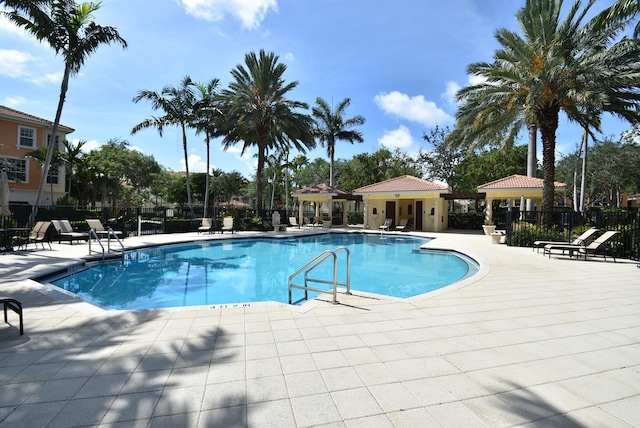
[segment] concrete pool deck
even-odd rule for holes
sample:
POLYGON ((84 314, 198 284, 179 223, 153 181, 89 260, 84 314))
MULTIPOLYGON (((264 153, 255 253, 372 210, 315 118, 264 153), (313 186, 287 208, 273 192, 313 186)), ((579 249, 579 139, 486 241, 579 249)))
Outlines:
MULTIPOLYGON (((24 306, 25 335, 19 336, 16 313, 9 312, 9 323, 0 326, 0 426, 106 426, 342 427, 455 427, 568 426, 628 427, 640 425, 640 271, 631 260, 579 260, 557 257, 548 258, 529 249, 493 244, 487 235, 449 232, 416 234, 437 238, 428 245, 461 251, 481 261, 481 275, 464 286, 405 300, 339 295, 339 306, 322 297, 310 305, 293 309, 280 304, 131 311, 104 311, 29 280, 87 255, 87 244, 53 244, 51 249, 0 255, 0 293, 20 300, 24 306)), ((198 235, 194 233, 126 238, 126 247, 187 240, 228 238, 232 235, 198 235)), ((241 232, 232 237, 261 234, 241 232)), ((288 234, 303 233, 289 228, 288 234)))

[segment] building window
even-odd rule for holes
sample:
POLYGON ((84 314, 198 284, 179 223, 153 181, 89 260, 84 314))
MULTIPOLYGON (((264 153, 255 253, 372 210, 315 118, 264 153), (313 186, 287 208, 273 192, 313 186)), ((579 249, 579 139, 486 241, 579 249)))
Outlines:
POLYGON ((50 165, 49 172, 47 178, 47 184, 58 184, 59 182, 59 167, 54 165, 50 165))
POLYGON ((20 147, 24 147, 35 148, 36 133, 36 129, 19 126, 19 139, 18 144, 20 147))
MULTIPOLYGON (((60 140, 59 135, 56 135, 55 140, 55 149, 59 151, 60 151, 60 140)), ((51 139, 51 134, 47 134, 47 148, 49 144, 49 143, 51 139)))
POLYGON ((25 158, 16 158, 0 157, 0 164, 2 168, 6 169, 7 175, 9 180, 15 182, 26 182, 27 176, 27 162, 25 158))

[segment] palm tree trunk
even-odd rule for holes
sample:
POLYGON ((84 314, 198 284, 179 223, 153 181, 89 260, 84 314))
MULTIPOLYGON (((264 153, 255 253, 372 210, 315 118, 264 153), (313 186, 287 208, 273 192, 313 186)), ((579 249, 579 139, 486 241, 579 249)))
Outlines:
POLYGON ((188 161, 187 141, 185 125, 181 123, 183 142, 183 147, 185 163, 187 193, 188 205, 191 217, 193 217, 193 211, 191 193, 190 177, 188 161))
POLYGON ((263 188, 264 184, 263 179, 263 175, 265 159, 265 143, 258 143, 258 160, 256 174, 257 185, 256 188, 256 208, 259 210, 263 209, 263 188))
POLYGON ((579 163, 585 140, 585 134, 583 131, 583 134, 580 145, 579 150, 577 151, 573 177, 573 203, 574 211, 578 212, 582 211, 581 206, 582 208, 582 202, 579 202, 577 187, 578 175, 579 163))
POLYGON ((555 188, 555 155, 556 131, 558 126, 559 106, 552 106, 538 111, 538 125, 540 129, 543 148, 543 163, 544 177, 543 181, 542 220, 543 224, 550 225, 552 220, 551 212, 553 211, 555 188))
POLYGON ((66 93, 68 89, 68 85, 71 69, 70 64, 65 63, 65 68, 60 90, 60 94, 56 114, 51 133, 51 139, 47 147, 47 153, 40 182, 34 203, 35 207, 33 211, 34 219, 37 212, 37 206, 41 204, 41 199, 43 194, 52 160, 55 143, 55 139, 59 126, 60 119, 66 97, 66 93))
POLYGON ((207 151, 207 155, 205 183, 204 211, 204 217, 207 217, 208 202, 209 198, 210 178, 210 139, 209 132, 205 132, 206 145, 207 151))
POLYGON ((330 157, 330 186, 333 187, 335 186, 334 171, 334 153, 332 149, 330 157))
POLYGON ((581 191, 580 200, 580 212, 584 212, 586 208, 586 189, 587 181, 586 183, 587 170, 588 138, 588 134, 585 129, 583 137, 583 148, 582 171, 581 191))
MULTIPOLYGON (((537 149, 536 143, 537 141, 537 125, 532 123, 529 127, 528 143, 527 166, 527 177, 536 177, 537 169, 537 157, 536 159, 537 149)), ((534 201, 531 199, 527 199, 526 204, 526 211, 533 211, 534 201)))

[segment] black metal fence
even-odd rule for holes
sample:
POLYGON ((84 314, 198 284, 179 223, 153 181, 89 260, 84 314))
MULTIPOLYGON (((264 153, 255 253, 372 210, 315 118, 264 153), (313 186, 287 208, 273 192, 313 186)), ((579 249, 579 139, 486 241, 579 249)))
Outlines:
POLYGON ((502 213, 495 219, 498 228, 506 230, 506 244, 517 246, 532 246, 535 240, 561 240, 569 242, 588 228, 595 227, 603 231, 614 230, 621 232, 616 239, 613 248, 616 257, 640 260, 640 211, 636 210, 620 211, 588 211, 584 213, 579 213, 572 211, 558 211, 550 212, 513 210, 502 213))
POLYGON ((37 221, 47 221, 55 219, 67 219, 77 231, 88 231, 88 225, 85 219, 99 219, 104 225, 123 232, 129 235, 143 235, 159 233, 175 233, 197 231, 200 226, 203 217, 212 218, 216 221, 221 222, 223 217, 231 215, 234 219, 234 229, 239 230, 268 230, 272 228, 271 221, 273 213, 277 211, 280 215, 281 222, 286 223, 289 217, 297 216, 297 212, 282 210, 260 210, 229 208, 222 209, 215 207, 204 210, 202 206, 190 209, 186 207, 165 208, 111 207, 96 208, 75 206, 40 206, 35 209, 32 205, 20 204, 10 205, 11 215, 0 217, 0 228, 28 227, 37 221), (31 217, 35 212, 35 218, 31 217))

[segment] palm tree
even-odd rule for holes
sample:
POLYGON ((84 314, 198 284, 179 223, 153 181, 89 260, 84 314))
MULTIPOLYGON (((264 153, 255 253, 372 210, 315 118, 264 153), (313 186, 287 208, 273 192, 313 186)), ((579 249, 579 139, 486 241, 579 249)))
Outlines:
POLYGON ((315 147, 312 128, 314 123, 311 117, 295 110, 309 108, 306 103, 287 99, 286 95, 297 86, 298 82, 285 83, 283 76, 287 66, 278 62, 280 57, 262 50, 258 53, 250 53, 245 56, 245 65, 239 65, 231 72, 233 79, 228 88, 222 91, 222 110, 224 114, 224 126, 220 133, 224 136, 223 145, 225 149, 242 142, 242 153, 254 145, 257 149, 256 195, 258 209, 263 209, 264 170, 266 150, 293 146, 300 151, 315 147))
POLYGON ((219 79, 213 79, 208 82, 196 84, 196 94, 198 98, 194 107, 195 112, 194 122, 197 132, 204 132, 207 153, 205 185, 204 215, 207 216, 210 182, 210 140, 212 136, 216 135, 221 112, 217 106, 217 98, 218 96, 217 89, 219 85, 219 79))
POLYGON ((323 98, 318 97, 316 100, 316 106, 312 109, 313 115, 317 123, 315 131, 322 145, 326 147, 328 155, 330 159, 330 186, 335 186, 334 167, 335 146, 337 141, 341 140, 350 142, 351 143, 364 141, 361 132, 349 129, 365 123, 365 117, 358 115, 345 120, 345 112, 351 102, 349 98, 346 98, 338 104, 334 111, 323 98))
POLYGON ((164 87, 160 93, 148 90, 139 90, 137 96, 132 99, 136 103, 144 99, 152 102, 152 110, 161 110, 165 115, 158 117, 152 117, 134 126, 131 132, 133 134, 143 129, 152 128, 157 128, 159 135, 162 137, 165 126, 177 126, 181 129, 186 173, 187 201, 190 212, 193 216, 188 156, 186 129, 193 123, 194 117, 193 109, 195 102, 194 83, 189 76, 185 76, 179 83, 177 87, 168 85, 164 87))
POLYGON ((638 44, 631 41, 622 41, 611 47, 611 41, 622 27, 599 28, 589 23, 582 27, 582 22, 595 0, 590 0, 583 10, 579 0, 570 8, 564 21, 560 22, 561 0, 528 0, 516 16, 524 37, 505 29, 497 30, 496 37, 502 48, 495 52, 493 63, 475 63, 468 67, 469 74, 485 77, 486 82, 464 88, 456 95, 462 104, 457 114, 458 126, 463 123, 474 128, 476 135, 495 135, 506 130, 518 119, 538 126, 542 139, 544 177, 542 211, 549 212, 553 209, 555 162, 555 142, 560 110, 564 112, 570 120, 579 124, 584 129, 599 129, 601 113, 608 112, 633 122, 638 120, 638 101, 636 93, 638 65, 638 44))
MULTIPOLYGON (((594 20, 595 25, 603 26, 614 25, 621 22, 632 23, 632 21, 640 12, 640 2, 637 0, 618 0, 612 5, 603 11, 594 20)), ((637 38, 640 34, 640 21, 637 21, 634 30, 633 37, 637 38)))
POLYGON ((4 0, 0 3, 7 9, 3 13, 9 20, 32 34, 40 41, 45 41, 55 50, 56 54, 61 54, 64 60, 64 71, 56 113, 51 133, 51 142, 48 146, 47 154, 34 206, 39 205, 43 192, 51 163, 60 119, 68 88, 69 77, 77 75, 85 61, 101 44, 119 43, 125 49, 127 44, 114 27, 98 25, 93 20, 93 13, 100 9, 101 3, 85 2, 77 5, 74 0, 45 0, 35 1, 13 0, 4 0))

